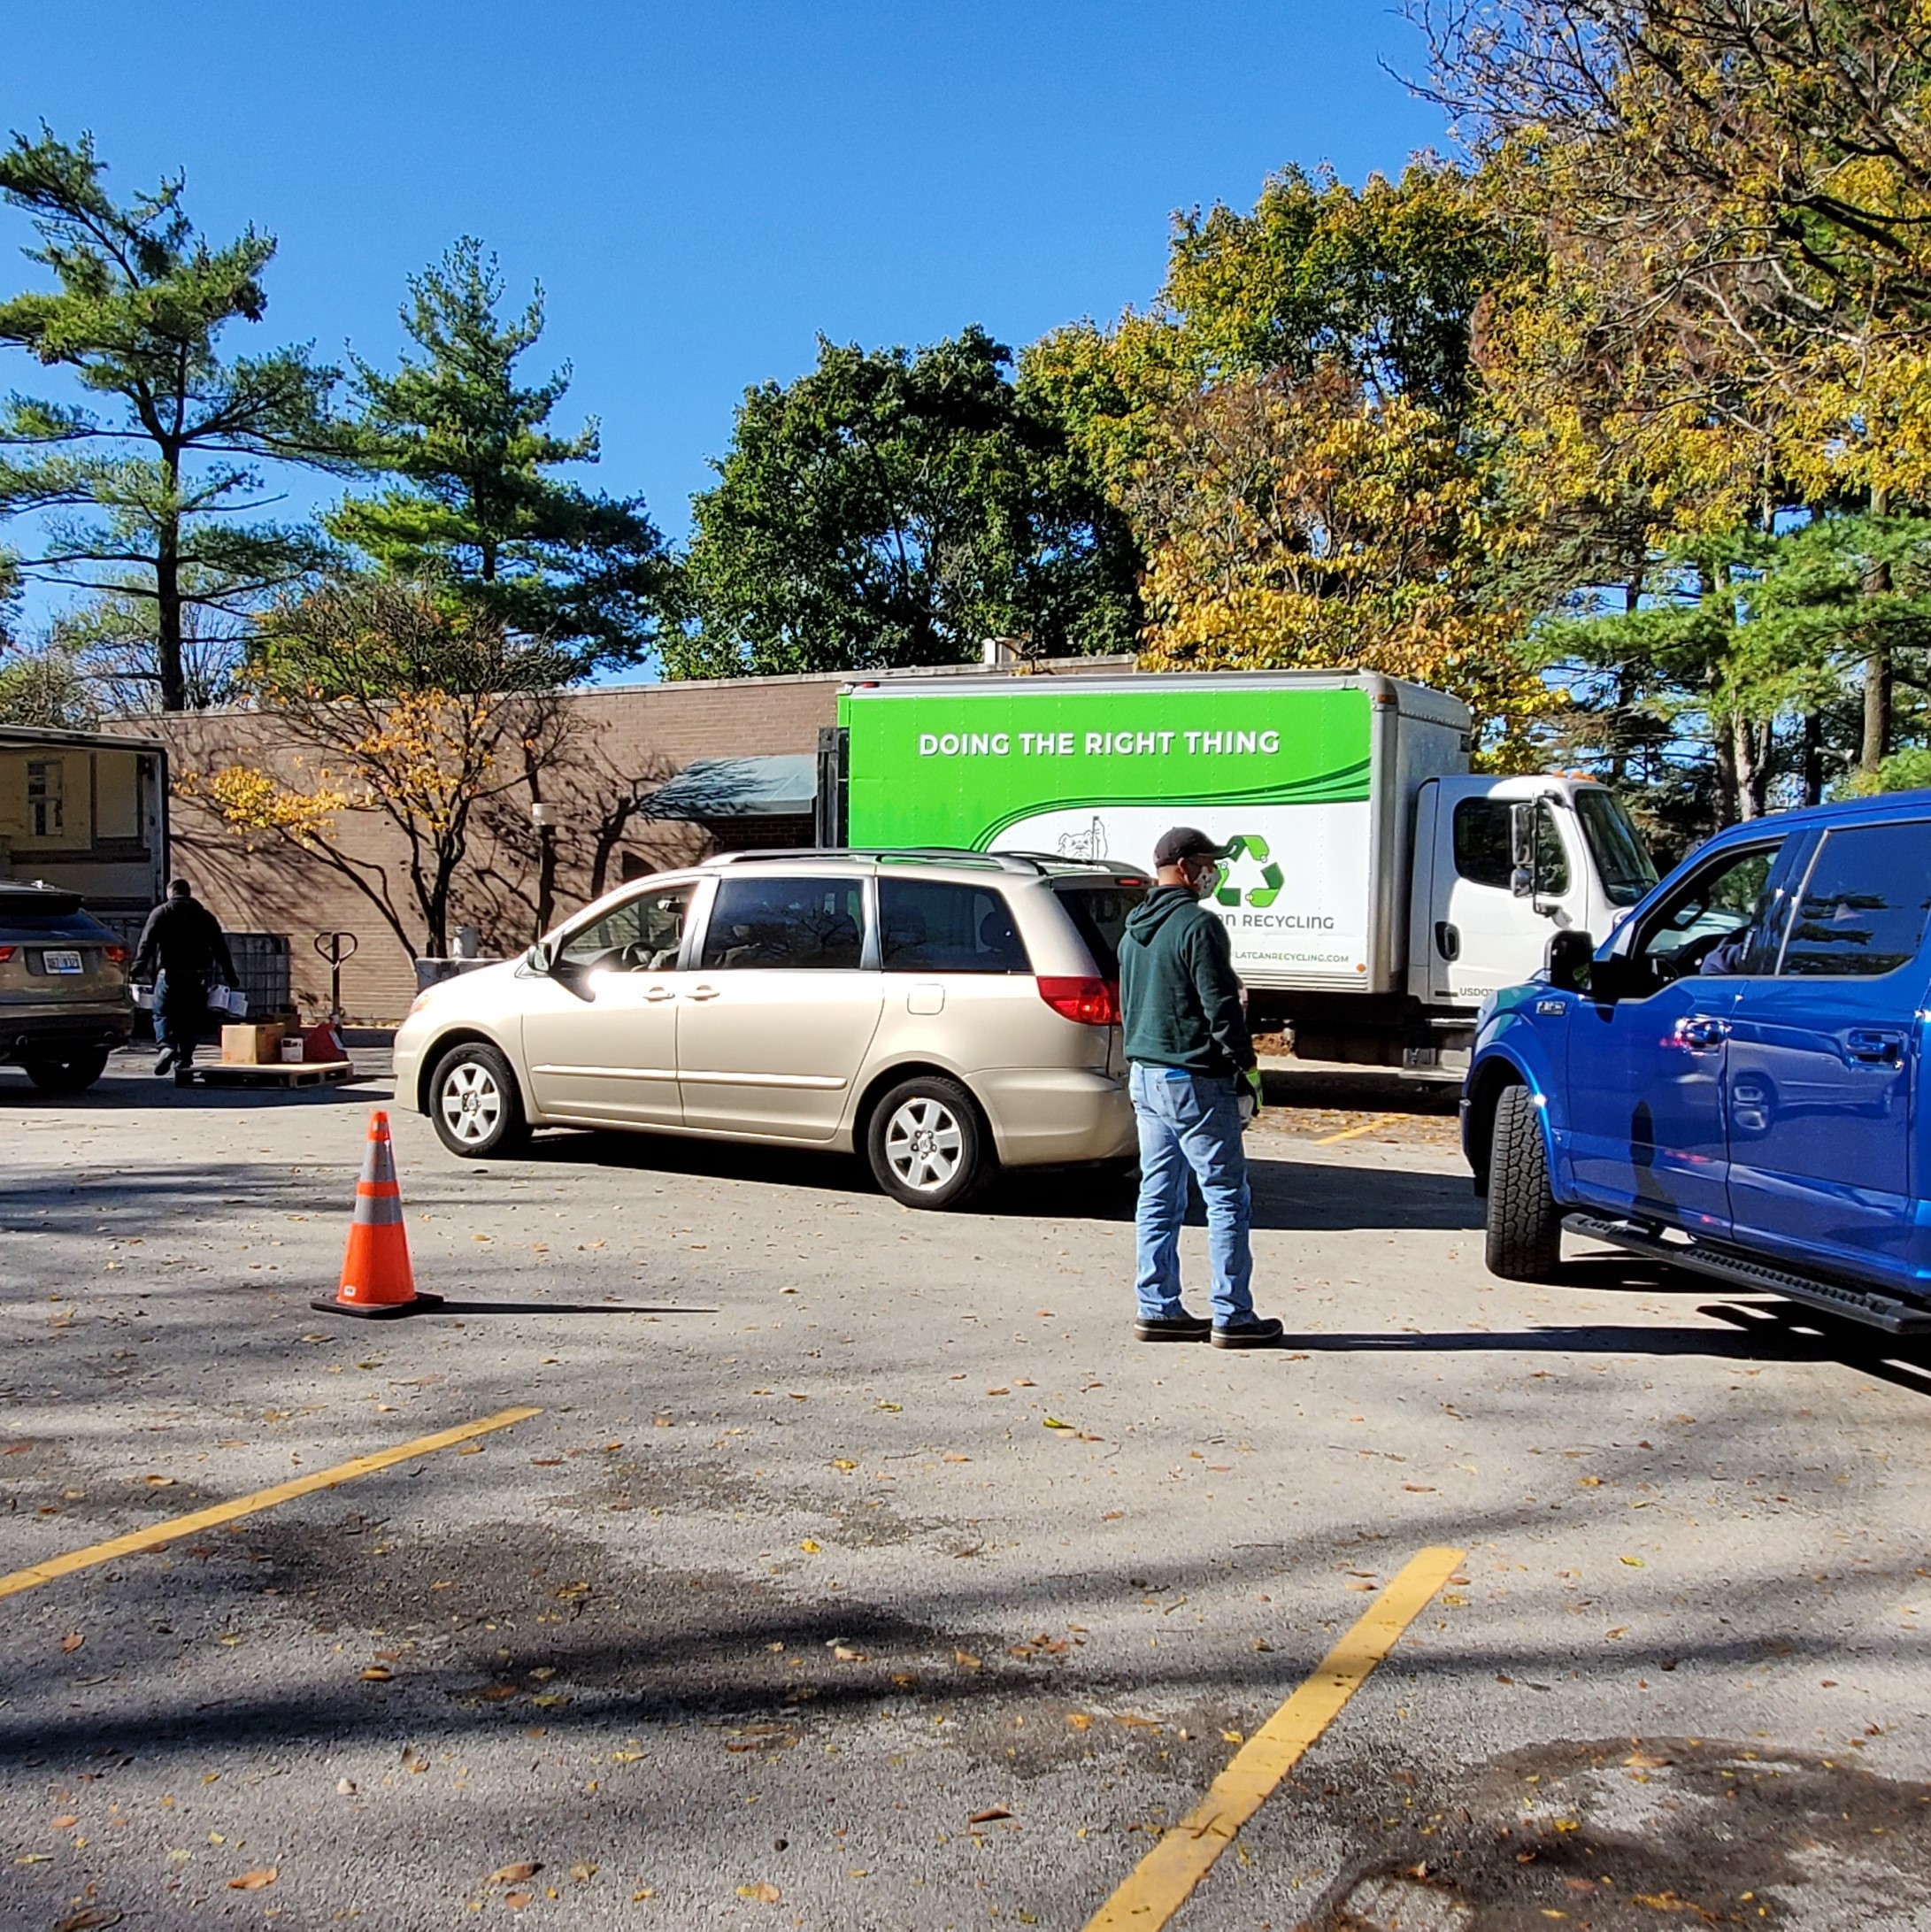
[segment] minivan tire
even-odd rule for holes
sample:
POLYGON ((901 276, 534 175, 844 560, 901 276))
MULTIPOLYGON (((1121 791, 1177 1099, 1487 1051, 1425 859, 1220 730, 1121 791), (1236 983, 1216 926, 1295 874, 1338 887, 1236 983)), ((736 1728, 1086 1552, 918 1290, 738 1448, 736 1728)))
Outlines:
POLYGON ((462 1158, 484 1158, 519 1152, 527 1143, 529 1131, 514 1074, 504 1054, 488 1043, 471 1042, 454 1047, 436 1062, 428 1084, 427 1108, 440 1140, 449 1151, 462 1158))
POLYGON ((1559 1272, 1561 1258, 1561 1212, 1551 1190, 1546 1143, 1534 1098, 1527 1086, 1511 1083, 1498 1097, 1493 1122, 1487 1207, 1485 1258, 1489 1272, 1504 1279, 1527 1282, 1547 1282, 1559 1272))
POLYGON ((973 1097, 960 1083, 940 1075, 916 1075, 882 1094, 869 1116, 865 1147, 872 1174, 883 1190, 909 1207, 929 1210, 953 1209, 965 1204, 987 1181, 996 1163, 989 1134, 973 1097))
POLYGON ((73 1095, 87 1090, 99 1079, 108 1063, 108 1051, 104 1049, 95 1049, 56 1058, 38 1058, 22 1060, 23 1069, 37 1089, 51 1095, 73 1095))

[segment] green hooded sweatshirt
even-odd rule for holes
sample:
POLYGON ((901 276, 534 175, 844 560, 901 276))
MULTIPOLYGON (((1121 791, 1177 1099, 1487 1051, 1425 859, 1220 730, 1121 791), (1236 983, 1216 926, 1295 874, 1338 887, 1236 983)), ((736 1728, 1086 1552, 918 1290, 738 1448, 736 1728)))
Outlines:
POLYGON ((1241 1000, 1226 926, 1181 886, 1157 887, 1128 918, 1119 951, 1126 1056, 1132 1062, 1229 1079, 1254 1066, 1256 1058, 1241 1000))

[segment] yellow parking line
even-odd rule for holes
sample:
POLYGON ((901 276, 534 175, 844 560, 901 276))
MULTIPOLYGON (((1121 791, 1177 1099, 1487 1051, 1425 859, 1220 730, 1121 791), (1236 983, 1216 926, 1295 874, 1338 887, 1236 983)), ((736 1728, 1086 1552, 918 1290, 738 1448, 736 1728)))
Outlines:
POLYGON ((1394 1577, 1310 1677, 1241 1749, 1213 1783, 1203 1803, 1163 1836, 1089 1922, 1084 1932, 1158 1932, 1183 1904, 1246 1820, 1256 1812, 1390 1651, 1408 1627, 1464 1560, 1465 1551, 1434 1546, 1419 1552, 1394 1577))
POLYGON ((1384 1113, 1359 1125, 1314 1139, 1311 1144, 1319 1145, 1330 1144, 1366 1135, 1401 1118, 1393 1113, 1384 1113))
POLYGON ((87 1547, 0 1577, 0 1598, 14 1595, 87 1568, 126 1556, 157 1550, 171 1543, 296 1498, 507 1427, 542 1412, 539 1407, 512 1408, 257 1492, 87 1547))

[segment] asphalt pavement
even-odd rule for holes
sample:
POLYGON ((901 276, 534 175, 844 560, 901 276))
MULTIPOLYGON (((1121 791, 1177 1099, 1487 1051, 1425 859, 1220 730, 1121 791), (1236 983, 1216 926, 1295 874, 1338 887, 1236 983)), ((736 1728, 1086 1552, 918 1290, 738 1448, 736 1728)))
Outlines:
POLYGON ((291 1096, 176 1090, 125 1058, 89 1096, 55 1103, 0 1071, 0 1924, 11 1928, 257 1925, 910 1928, 1084 1927, 1423 1550, 1463 1553, 1170 1919, 1183 1932, 1695 1926, 1931 1927, 1931 1671, 1924 1656, 1931 1363, 1780 1306, 1597 1255, 1546 1289, 1494 1282, 1441 1100, 1324 1090, 1255 1129, 1257 1296, 1290 1330, 1279 1352, 1135 1344, 1130 1337, 1130 1199, 1118 1185, 1069 1173, 1012 1178, 973 1213, 921 1215, 868 1190, 849 1161, 584 1133, 546 1136, 518 1161, 457 1162, 413 1114, 392 1116, 417 1280, 449 1298, 440 1312, 373 1325, 311 1308, 334 1291, 379 1063, 356 1084, 291 1096), (19 1582, 30 1567, 492 1418, 500 1425, 135 1553, 19 1582))

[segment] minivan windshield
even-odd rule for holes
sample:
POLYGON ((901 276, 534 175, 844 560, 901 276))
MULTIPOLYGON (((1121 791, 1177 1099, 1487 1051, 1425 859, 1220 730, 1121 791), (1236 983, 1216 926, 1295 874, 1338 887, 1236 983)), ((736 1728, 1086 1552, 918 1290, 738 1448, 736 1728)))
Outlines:
POLYGON ((1577 791, 1573 803, 1589 848, 1601 876, 1609 903, 1620 908, 1635 904, 1657 881, 1658 876, 1642 840, 1619 798, 1606 789, 1594 789, 1577 791))

